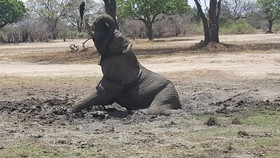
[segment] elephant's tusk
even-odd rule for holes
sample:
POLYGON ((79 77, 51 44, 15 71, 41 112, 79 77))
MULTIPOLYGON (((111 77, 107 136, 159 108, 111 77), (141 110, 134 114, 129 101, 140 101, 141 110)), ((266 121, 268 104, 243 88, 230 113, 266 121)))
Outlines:
POLYGON ((124 54, 132 50, 132 45, 133 44, 129 43, 125 51, 124 50, 124 54))
POLYGON ((90 29, 92 28, 90 24, 84 20, 83 24, 84 23, 85 30, 87 31, 88 35, 90 35, 93 39, 94 34, 94 33, 95 32, 90 29))

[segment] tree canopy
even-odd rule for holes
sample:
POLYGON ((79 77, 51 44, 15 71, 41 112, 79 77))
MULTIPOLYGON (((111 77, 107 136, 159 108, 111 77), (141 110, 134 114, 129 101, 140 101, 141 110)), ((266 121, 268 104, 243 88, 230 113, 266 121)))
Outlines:
POLYGON ((28 4, 32 11, 39 15, 48 25, 48 28, 51 33, 52 33, 51 37, 54 39, 56 39, 56 28, 59 21, 66 13, 66 2, 62 0, 29 0, 28 3, 28 4))
POLYGON ((66 8, 66 12, 64 18, 67 22, 68 23, 74 27, 80 32, 82 31, 82 24, 80 15, 79 10, 79 5, 83 2, 85 2, 85 9, 84 11, 85 15, 85 19, 88 20, 91 18, 95 17, 100 11, 102 7, 102 5, 92 0, 67 0, 69 1, 67 4, 66 8))
POLYGON ((258 7, 256 6, 256 2, 252 0, 223 0, 222 3, 221 9, 222 9, 221 13, 224 14, 220 16, 224 16, 233 20, 234 21, 238 20, 239 19, 248 17, 250 14, 258 11, 258 7))
POLYGON ((280 16, 280 0, 260 0, 256 1, 261 5, 262 10, 266 15, 267 19, 271 20, 275 20, 279 18, 280 16))
POLYGON ((14 0, 1 0, 0 3, 0 29, 4 27, 5 25, 16 22, 25 14, 27 10, 24 5, 22 1, 14 0))
POLYGON ((121 19, 130 18, 131 18, 135 20, 139 20, 143 22, 147 28, 147 35, 149 39, 149 40, 153 40, 153 35, 152 26, 154 22, 159 21, 163 18, 159 18, 159 15, 162 14, 172 15, 175 14, 182 14, 187 13, 190 8, 188 4, 188 0, 117 0, 117 17, 121 19))
POLYGON ((257 1, 261 6, 263 12, 266 16, 266 20, 267 19, 269 23, 269 27, 267 32, 272 33, 272 27, 273 21, 279 19, 280 17, 280 0, 257 0, 257 1))

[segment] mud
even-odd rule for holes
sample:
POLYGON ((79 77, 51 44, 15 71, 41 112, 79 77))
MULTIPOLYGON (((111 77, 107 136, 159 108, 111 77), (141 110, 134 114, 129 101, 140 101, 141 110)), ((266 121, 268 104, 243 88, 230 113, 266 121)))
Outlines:
MULTIPOLYGON (((0 114, 8 116, 11 115, 17 118, 21 122, 37 122, 42 125, 63 124, 77 124, 92 121, 105 120, 109 119, 122 120, 121 122, 125 124, 129 123, 142 122, 148 119, 158 117, 145 115, 138 111, 128 111, 116 103, 106 106, 98 106, 90 108, 78 113, 72 113, 72 105, 79 100, 80 97, 75 95, 73 96, 66 93, 66 95, 62 94, 51 95, 49 94, 39 95, 35 97, 30 97, 26 96, 22 98, 27 98, 29 99, 9 100, 0 100, 0 114)), ((217 85, 210 83, 200 85, 196 83, 198 85, 190 84, 187 86, 177 84, 177 89, 179 93, 182 105, 182 112, 185 115, 198 114, 221 113, 226 114, 241 111, 248 108, 256 108, 269 105, 270 106, 280 106, 280 102, 279 87, 273 87, 277 89, 271 89, 269 93, 264 89, 253 87, 249 87, 247 83, 243 83, 245 86, 237 85, 239 86, 226 87, 226 85, 217 85), (265 94, 269 96, 264 96, 265 94)), ((175 115, 170 117, 180 117, 180 114, 175 115)))
MULTIPOLYGON (((218 49, 214 47, 201 51, 188 52, 184 49, 171 49, 178 52, 170 54, 158 54, 158 50, 165 49, 160 46, 175 42, 175 46, 185 47, 199 40, 195 40, 175 40, 171 39, 165 42, 155 42, 155 45, 148 43, 149 51, 156 49, 154 53, 142 55, 138 54, 139 61, 146 67, 165 76, 174 82, 178 91, 182 105, 181 113, 165 116, 145 115, 138 111, 128 111, 116 104, 105 106, 96 106, 78 113, 71 113, 73 104, 90 93, 101 78, 101 72, 99 66, 95 64, 98 60, 96 55, 90 60, 91 53, 79 54, 68 54, 64 52, 55 58, 46 45, 34 50, 43 52, 33 52, 32 44, 26 44, 15 46, 1 46, 0 61, 0 138, 0 152, 11 146, 26 144, 38 146, 44 149, 47 156, 58 157, 67 149, 78 151, 74 157, 83 157, 84 149, 94 149, 95 155, 85 155, 93 157, 123 157, 132 155, 138 157, 164 156, 157 153, 163 153, 169 157, 187 157, 211 155, 215 157, 230 156, 237 156, 230 152, 235 149, 227 144, 228 139, 220 142, 222 146, 230 146, 231 151, 209 151, 207 147, 213 142, 217 143, 218 138, 214 137, 211 141, 203 140, 198 145, 195 139, 195 143, 185 142, 185 135, 181 133, 192 132, 199 132, 207 127, 202 124, 198 124, 194 117, 198 114, 222 114, 226 116, 241 113, 250 109, 266 108, 280 111, 280 56, 278 47, 270 47, 266 50, 257 48, 254 41, 238 47, 236 51, 232 47, 228 53, 227 48, 223 47, 218 49), (201 146, 206 149, 202 154, 188 155, 180 155, 177 150, 194 151, 201 146), (247 44, 256 46, 252 49, 247 49, 247 44), (176 139, 174 135, 183 137, 176 139), (84 60, 77 62, 71 63, 77 60, 84 60)), ((263 154, 263 148, 250 153, 243 151, 241 156, 253 157, 257 154, 263 154)), ((222 41, 233 43, 234 39, 239 39, 236 43, 242 43, 239 38, 223 36, 222 41)), ((271 38, 259 36, 253 40, 268 40, 271 38)), ((61 45, 55 43, 50 43, 54 50, 61 45)), ((244 38, 252 38, 252 35, 244 35, 244 38)), ((135 47, 140 49, 141 45, 136 43, 135 47)), ((59 49, 60 52, 67 48, 66 46, 59 49)), ((279 37, 272 35, 278 42, 279 37)), ((273 148, 269 151, 279 151, 273 148)), ((20 157, 28 157, 27 154, 20 157)))

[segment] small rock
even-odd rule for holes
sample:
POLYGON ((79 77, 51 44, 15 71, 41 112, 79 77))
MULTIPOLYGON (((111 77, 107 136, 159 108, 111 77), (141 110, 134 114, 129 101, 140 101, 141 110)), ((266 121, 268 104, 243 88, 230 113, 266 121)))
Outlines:
POLYGON ((80 148, 86 148, 88 146, 87 142, 80 142, 80 148))
POLYGON ((60 125, 65 126, 67 124, 65 122, 61 122, 60 125))
POLYGON ((240 131, 242 130, 238 131, 238 135, 242 137, 245 136, 249 136, 249 134, 245 131, 240 131))
POLYGON ((175 122, 171 121, 169 125, 177 125, 175 122))
POLYGON ((33 135, 30 137, 35 138, 42 138, 43 136, 39 134, 37 135, 33 135))
POLYGON ((57 143, 60 144, 66 144, 67 143, 66 140, 58 140, 57 143))
POLYGON ((9 133, 16 133, 16 130, 10 130, 9 133))

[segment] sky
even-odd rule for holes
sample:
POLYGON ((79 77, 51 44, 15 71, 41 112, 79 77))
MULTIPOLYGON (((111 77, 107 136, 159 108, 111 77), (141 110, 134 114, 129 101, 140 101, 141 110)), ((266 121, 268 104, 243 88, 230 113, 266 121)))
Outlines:
MULTIPOLYGON (((192 8, 195 4, 194 0, 188 0, 189 5, 190 5, 192 8)), ((94 0, 98 2, 103 1, 101 0, 94 0)), ((28 0, 23 0, 21 1, 26 2, 28 0)), ((204 0, 202 0, 203 2, 204 4, 204 0)), ((208 1, 210 0, 205 0, 208 1)))
POLYGON ((188 0, 189 5, 190 5, 192 8, 195 4, 194 0, 188 0))

